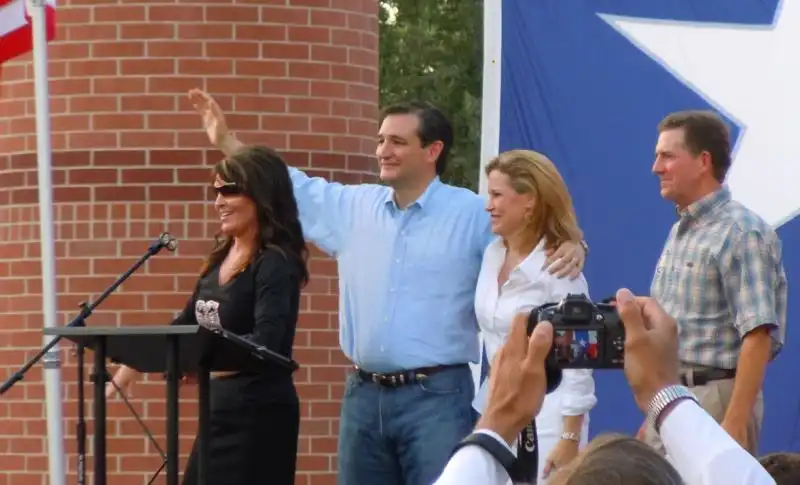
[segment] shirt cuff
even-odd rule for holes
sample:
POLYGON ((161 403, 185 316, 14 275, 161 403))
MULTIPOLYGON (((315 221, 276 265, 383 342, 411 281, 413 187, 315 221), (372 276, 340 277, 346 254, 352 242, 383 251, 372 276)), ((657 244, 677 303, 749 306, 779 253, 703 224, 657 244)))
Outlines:
POLYGON ((565 396, 561 403, 562 407, 561 412, 562 416, 583 416, 590 412, 595 406, 597 402, 597 397, 593 394, 589 394, 587 395, 575 395, 565 396))

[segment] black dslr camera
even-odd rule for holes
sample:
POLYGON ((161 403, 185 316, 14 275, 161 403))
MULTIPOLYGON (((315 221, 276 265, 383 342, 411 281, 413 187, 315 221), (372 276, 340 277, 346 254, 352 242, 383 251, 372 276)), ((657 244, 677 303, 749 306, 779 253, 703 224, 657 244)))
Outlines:
POLYGON ((569 294, 559 302, 545 304, 533 310, 528 317, 527 331, 529 336, 539 321, 550 321, 553 327, 554 336, 552 349, 546 361, 546 367, 548 382, 548 392, 556 388, 561 383, 561 369, 621 369, 624 364, 624 345, 625 337, 624 328, 616 308, 612 305, 605 303, 594 303, 582 294, 569 294))

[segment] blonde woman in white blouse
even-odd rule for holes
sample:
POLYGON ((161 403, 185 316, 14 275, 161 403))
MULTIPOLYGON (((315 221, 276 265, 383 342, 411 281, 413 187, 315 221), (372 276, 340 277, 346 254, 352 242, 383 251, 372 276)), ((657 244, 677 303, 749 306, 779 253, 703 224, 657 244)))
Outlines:
MULTIPOLYGON (((568 294, 583 294, 589 296, 587 283, 582 273, 573 279, 555 277, 543 269, 548 251, 567 241, 580 241, 582 237, 566 185, 554 165, 546 156, 533 151, 515 150, 501 154, 489 163, 486 169, 488 184, 487 211, 491 214, 492 230, 498 237, 485 251, 475 296, 475 311, 484 339, 488 362, 492 362, 493 357, 507 337, 514 315, 549 302, 556 302, 568 294)), ((542 409, 536 419, 539 447, 539 484, 546 484, 550 475, 573 459, 588 441, 589 412, 596 403, 594 380, 591 370, 563 370, 563 380, 557 389, 546 396, 542 409)), ((476 396, 475 409, 482 411, 487 382, 483 382, 476 396)))

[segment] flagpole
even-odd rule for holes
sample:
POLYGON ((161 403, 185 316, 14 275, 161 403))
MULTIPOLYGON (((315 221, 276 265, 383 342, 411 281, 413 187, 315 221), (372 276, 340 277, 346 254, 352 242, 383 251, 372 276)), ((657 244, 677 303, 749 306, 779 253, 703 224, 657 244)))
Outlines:
MULTIPOLYGON (((483 53, 481 137, 480 144, 478 193, 484 197, 488 196, 487 180, 484 169, 491 159, 498 154, 499 146, 500 106, 500 88, 501 72, 500 68, 502 37, 502 0, 483 0, 483 24, 482 31, 483 53)), ((482 333, 478 333, 481 351, 481 361, 476 365, 471 365, 475 389, 479 389, 481 382, 482 366, 484 362, 485 354, 484 339, 482 333)))
MULTIPOLYGON (((46 26, 46 0, 27 0, 32 29, 33 64, 36 128, 41 259, 42 269, 42 290, 44 327, 56 327, 56 290, 55 257, 51 165, 51 136, 49 106, 47 39, 46 26)), ((65 468, 60 369, 60 350, 57 343, 43 358, 46 398, 49 470, 49 485, 65 485, 65 468)), ((53 336, 44 336, 44 345, 48 344, 53 336)))

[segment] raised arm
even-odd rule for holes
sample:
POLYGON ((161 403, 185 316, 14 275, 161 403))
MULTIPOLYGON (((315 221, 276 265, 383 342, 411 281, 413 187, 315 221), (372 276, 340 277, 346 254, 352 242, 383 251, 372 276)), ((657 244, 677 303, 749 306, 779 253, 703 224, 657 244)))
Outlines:
POLYGON ((222 151, 228 157, 245 146, 229 131, 225 118, 224 113, 219 105, 213 97, 204 91, 197 89, 193 89, 189 91, 188 96, 194 108, 202 118, 209 140, 214 146, 222 151))
MULTIPOLYGON (((367 210, 380 189, 376 186, 346 185, 328 181, 320 177, 310 177, 302 171, 289 166, 292 182, 300 213, 300 219, 305 238, 318 246, 330 255, 341 252, 345 236, 352 226, 354 211, 367 210)), ((200 89, 191 89, 188 95, 193 106, 201 117, 210 142, 227 156, 246 147, 230 132, 222 109, 212 96, 200 89)))

